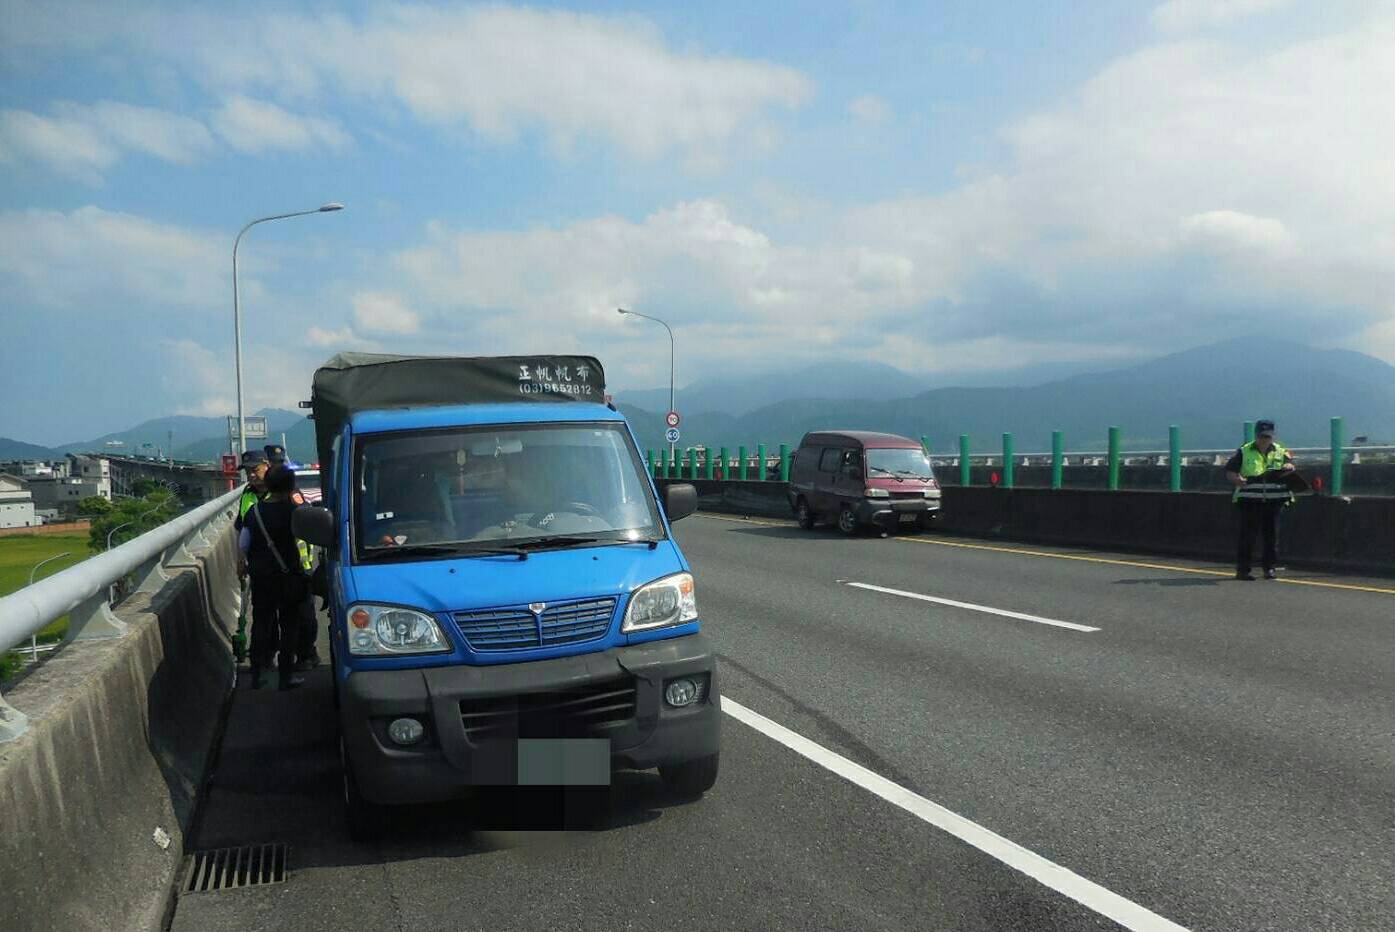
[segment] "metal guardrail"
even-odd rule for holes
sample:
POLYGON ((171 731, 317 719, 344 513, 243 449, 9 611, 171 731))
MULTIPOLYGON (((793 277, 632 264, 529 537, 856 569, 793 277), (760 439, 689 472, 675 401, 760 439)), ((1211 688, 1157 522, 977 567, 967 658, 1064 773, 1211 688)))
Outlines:
MULTIPOLYGON (((69 619, 64 644, 77 640, 121 637, 128 628, 112 611, 112 589, 132 573, 137 582, 134 591, 156 591, 170 578, 163 569, 196 565, 190 548, 212 545, 218 533, 228 526, 242 490, 238 488, 119 546, 0 598, 0 652, 9 650, 66 613, 69 619)), ((17 738, 27 727, 27 718, 0 698, 0 743, 17 738)))

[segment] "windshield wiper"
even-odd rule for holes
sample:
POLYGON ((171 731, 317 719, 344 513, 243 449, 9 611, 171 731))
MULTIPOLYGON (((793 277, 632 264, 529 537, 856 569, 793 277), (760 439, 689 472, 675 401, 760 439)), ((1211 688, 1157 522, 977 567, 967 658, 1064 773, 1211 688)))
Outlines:
POLYGON ((517 542, 517 546, 531 550, 540 550, 597 544, 644 544, 652 550, 656 548, 660 538, 651 538, 647 537, 634 539, 620 538, 604 538, 588 536, 556 536, 517 542))
POLYGON ((427 544, 413 544, 382 548, 375 548, 364 553, 364 561, 372 561, 388 557, 402 556, 449 555, 466 557, 496 555, 516 556, 521 560, 526 560, 528 556, 527 551, 517 547, 482 547, 468 546, 458 543, 429 543, 427 544))
POLYGON ((881 467, 869 465, 868 470, 874 471, 892 476, 896 481, 900 482, 904 481, 903 477, 894 471, 881 467))

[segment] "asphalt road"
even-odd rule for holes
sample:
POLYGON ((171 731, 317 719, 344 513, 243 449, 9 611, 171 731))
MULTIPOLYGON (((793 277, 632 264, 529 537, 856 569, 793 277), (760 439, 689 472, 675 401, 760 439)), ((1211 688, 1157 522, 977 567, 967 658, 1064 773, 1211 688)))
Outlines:
POLYGON ((1130 926, 1149 929, 1164 919, 1191 929, 1395 929, 1395 582, 1312 576, 1276 583, 1231 581, 1225 567, 1046 548, 988 545, 931 536, 844 539, 830 531, 802 532, 789 524, 696 516, 676 528, 696 572, 700 613, 719 650, 725 695, 815 746, 817 762, 729 715, 724 722, 722 772, 717 788, 697 803, 671 799, 653 774, 620 774, 608 794, 494 791, 467 804, 404 810, 387 842, 352 845, 340 822, 333 728, 323 674, 299 693, 238 692, 194 849, 274 840, 290 842, 292 877, 283 885, 182 896, 174 930, 335 929, 1116 929, 1090 905, 1105 896, 1139 908, 1130 926), (863 768, 856 782, 834 772, 841 758, 863 768), (965 843, 942 825, 973 839, 999 837, 1020 846, 965 843))

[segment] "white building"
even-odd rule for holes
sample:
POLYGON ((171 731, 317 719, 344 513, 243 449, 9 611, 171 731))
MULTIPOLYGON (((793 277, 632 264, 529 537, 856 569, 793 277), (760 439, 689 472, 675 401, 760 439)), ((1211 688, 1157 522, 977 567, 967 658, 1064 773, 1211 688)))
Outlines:
POLYGON ((23 479, 7 474, 0 474, 0 529, 38 526, 40 521, 36 514, 32 495, 23 479))

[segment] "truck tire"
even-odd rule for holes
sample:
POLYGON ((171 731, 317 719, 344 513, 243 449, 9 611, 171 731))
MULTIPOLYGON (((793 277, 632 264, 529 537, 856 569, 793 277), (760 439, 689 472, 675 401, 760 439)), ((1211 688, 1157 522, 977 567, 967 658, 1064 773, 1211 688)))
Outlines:
POLYGON ((669 790, 680 796, 693 798, 701 796, 715 785, 719 768, 719 753, 674 765, 662 766, 659 769, 660 776, 669 790))
POLYGON ((343 794, 345 806, 346 822, 349 834, 353 841, 363 843, 371 843, 381 838, 386 828, 386 812, 384 807, 364 799, 360 792, 341 738, 340 749, 343 780, 343 794))
POLYGON ((816 521, 816 517, 809 507, 805 498, 801 496, 797 500, 795 508, 796 519, 799 527, 805 530, 810 530, 814 528, 816 521))

